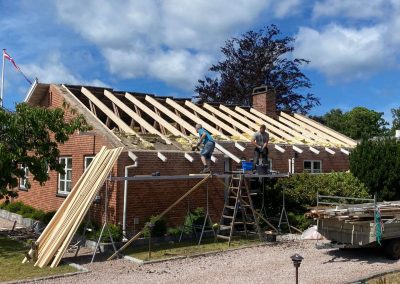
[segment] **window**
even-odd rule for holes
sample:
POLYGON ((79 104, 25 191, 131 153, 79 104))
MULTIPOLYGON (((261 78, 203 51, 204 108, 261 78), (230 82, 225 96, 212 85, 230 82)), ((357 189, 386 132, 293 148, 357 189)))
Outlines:
POLYGON ((29 171, 29 168, 27 167, 22 167, 23 170, 25 174, 25 177, 24 178, 20 178, 19 181, 19 188, 23 190, 27 190, 28 188, 29 171))
POLYGON ((89 166, 92 161, 93 161, 94 157, 95 156, 87 156, 85 157, 84 166, 84 170, 86 170, 89 166))
POLYGON ((60 164, 64 164, 64 168, 65 174, 59 174, 58 193, 61 194, 65 195, 69 193, 71 191, 72 187, 72 158, 68 157, 63 157, 61 158, 60 159, 60 164))
POLYGON ((304 161, 304 172, 311 173, 321 173, 322 171, 322 162, 320 161, 315 161, 309 160, 311 161, 304 161))

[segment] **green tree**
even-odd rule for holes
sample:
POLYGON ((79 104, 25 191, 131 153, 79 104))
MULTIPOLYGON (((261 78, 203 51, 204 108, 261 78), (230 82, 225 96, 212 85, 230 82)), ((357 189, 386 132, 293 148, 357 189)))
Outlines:
POLYGON ((391 108, 392 118, 392 123, 391 134, 393 135, 395 134, 395 130, 400 130, 400 108, 393 108, 392 110, 391 108))
POLYGON ((263 29, 258 32, 250 31, 242 35, 241 38, 233 38, 226 41, 225 46, 220 49, 225 59, 211 66, 209 70, 215 74, 214 78, 206 76, 203 80, 198 80, 198 84, 195 89, 197 96, 194 96, 202 102, 220 102, 232 104, 236 104, 251 105, 251 96, 253 88, 264 85, 276 91, 276 96, 277 108, 281 110, 290 110, 296 112, 306 113, 314 106, 319 104, 319 99, 312 94, 303 91, 311 88, 311 82, 300 70, 301 66, 310 62, 306 60, 297 58, 291 60, 291 54, 294 50, 293 43, 295 38, 289 37, 281 37, 281 32, 274 24, 263 29))
POLYGON ((345 134, 354 139, 368 138, 377 137, 381 136, 387 133, 387 128, 385 127, 389 124, 383 119, 383 112, 377 112, 373 110, 370 110, 364 107, 354 107, 351 111, 344 113, 344 134, 345 134))
POLYGON ((383 137, 385 138, 370 140, 364 140, 351 152, 349 157, 350 163, 350 169, 354 176, 360 180, 368 187, 371 194, 378 193, 379 200, 396 200, 400 199, 400 142, 395 139, 388 137, 383 137))
POLYGON ((63 106, 73 118, 67 120, 65 116, 64 110, 59 108, 51 109, 30 106, 23 103, 16 106, 15 112, 10 112, 0 108, 0 198, 18 195, 13 190, 18 184, 18 180, 25 177, 24 167, 28 167, 33 179, 37 181, 42 185, 49 179, 48 169, 63 173, 63 165, 58 162, 59 151, 58 144, 66 142, 71 134, 78 130, 84 131, 90 129, 90 127, 82 115, 76 115, 74 109, 69 109, 67 105, 63 106))
POLYGON ((387 127, 388 123, 384 120, 382 112, 378 112, 362 107, 356 107, 346 113, 339 109, 332 109, 324 115, 319 117, 315 115, 313 118, 327 126, 337 131, 354 139, 378 137, 386 135, 388 131, 387 127))

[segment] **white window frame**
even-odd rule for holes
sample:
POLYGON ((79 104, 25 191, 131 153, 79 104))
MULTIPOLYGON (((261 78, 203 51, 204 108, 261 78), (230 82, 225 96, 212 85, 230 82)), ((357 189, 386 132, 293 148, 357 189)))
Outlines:
POLYGON ((25 190, 27 190, 28 189, 27 184, 29 177, 29 168, 27 167, 21 167, 21 169, 23 169, 25 173, 25 177, 24 178, 20 178, 19 181, 19 188, 25 190))
POLYGON ((310 173, 322 173, 322 160, 304 160, 303 163, 303 172, 310 173), (311 168, 310 170, 306 169, 305 168, 304 164, 307 162, 310 162, 311 164, 311 168), (314 163, 316 163, 316 162, 320 163, 320 167, 317 171, 315 168, 314 163))
POLYGON ((60 172, 58 175, 58 188, 57 190, 58 194, 64 195, 68 195, 72 189, 72 157, 60 157, 59 159, 59 163, 62 164, 64 164, 65 178, 66 179, 62 179, 62 175, 60 172), (71 166, 69 169, 68 164, 68 160, 71 160, 71 166), (70 188, 69 192, 67 189, 67 185, 70 184, 70 188), (64 186, 64 190, 61 190, 61 185, 63 184, 64 186), (66 178, 68 177, 68 172, 70 172, 70 179, 66 178))
POLYGON ((95 157, 96 156, 85 156, 84 159, 84 171, 86 171, 86 170, 89 166, 91 162, 92 162, 95 157), (91 159, 91 160, 88 164, 88 160, 91 159))

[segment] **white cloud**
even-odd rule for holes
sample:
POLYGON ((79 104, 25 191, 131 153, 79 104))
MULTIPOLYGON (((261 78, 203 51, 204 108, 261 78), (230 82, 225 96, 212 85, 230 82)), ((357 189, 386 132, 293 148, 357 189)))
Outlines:
POLYGON ((297 13, 301 10, 302 0, 286 0, 284 1, 275 1, 274 4, 274 13, 277 18, 282 18, 288 15, 296 14, 297 13))
POLYGON ((387 27, 380 25, 368 28, 356 29, 346 28, 336 25, 330 25, 320 32, 310 28, 300 28, 296 40, 294 56, 311 60, 310 67, 317 69, 326 75, 330 78, 338 78, 350 80, 356 78, 361 78, 367 76, 383 67, 387 67, 389 64, 387 60, 393 54, 393 50, 389 49, 385 46, 384 37, 387 27))
POLYGON ((50 83, 76 84, 90 85, 97 86, 102 86, 107 87, 107 84, 98 79, 88 80, 84 80, 80 78, 75 76, 68 68, 61 63, 60 59, 60 55, 57 53, 50 53, 47 59, 43 65, 31 64, 25 64, 20 66, 23 71, 29 78, 33 78, 38 77, 39 82, 50 83))
POLYGON ((234 35, 246 31, 251 24, 257 22, 258 18, 268 7, 275 10, 277 16, 283 16, 290 12, 289 10, 298 4, 301 0, 286 0, 281 4, 275 4, 271 6, 272 0, 239 0, 234 2, 227 0, 204 1, 200 0, 185 1, 181 0, 166 0, 130 1, 116 0, 111 2, 104 0, 89 0, 85 2, 85 9, 80 9, 82 1, 74 0, 66 1, 58 0, 56 4, 59 20, 69 25, 86 39, 98 46, 108 63, 110 72, 122 78, 134 78, 148 76, 164 81, 169 84, 188 90, 192 90, 196 81, 204 75, 211 63, 215 62, 221 46, 225 40, 234 35))
POLYGON ((317 1, 313 8, 313 17, 319 18, 322 17, 328 17, 343 16, 357 19, 380 18, 386 15, 388 11, 390 2, 387 0, 325 0, 321 1, 317 1))

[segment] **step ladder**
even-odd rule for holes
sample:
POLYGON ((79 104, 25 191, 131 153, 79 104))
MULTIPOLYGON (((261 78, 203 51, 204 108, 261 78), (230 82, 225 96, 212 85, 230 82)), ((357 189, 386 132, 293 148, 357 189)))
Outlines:
POLYGON ((253 205, 249 188, 243 172, 239 172, 232 174, 227 196, 222 213, 216 238, 221 239, 228 240, 228 247, 231 243, 232 237, 235 233, 238 234, 244 233, 247 238, 249 234, 258 234, 261 241, 262 239, 261 232, 253 205))

